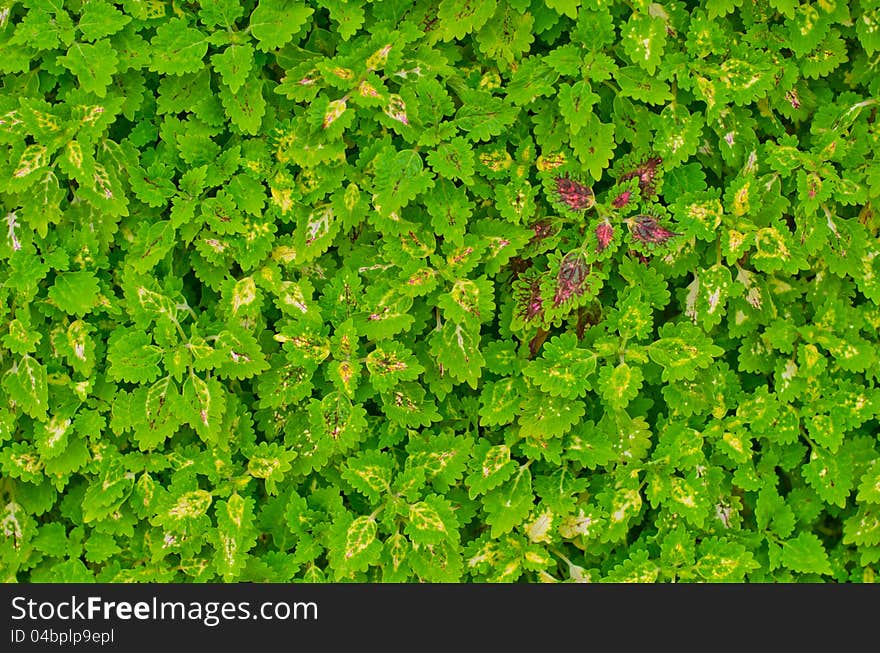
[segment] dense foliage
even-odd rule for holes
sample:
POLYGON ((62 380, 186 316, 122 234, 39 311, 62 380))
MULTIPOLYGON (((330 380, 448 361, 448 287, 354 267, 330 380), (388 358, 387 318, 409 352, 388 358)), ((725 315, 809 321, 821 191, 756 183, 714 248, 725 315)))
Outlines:
POLYGON ((880 556, 880 460, 878 456, 880 284, 880 122, 880 2, 770 0, 632 1, 531 0, 322 0, 0 0, 0 378, 0 577, 6 581, 790 581, 872 581, 880 556))

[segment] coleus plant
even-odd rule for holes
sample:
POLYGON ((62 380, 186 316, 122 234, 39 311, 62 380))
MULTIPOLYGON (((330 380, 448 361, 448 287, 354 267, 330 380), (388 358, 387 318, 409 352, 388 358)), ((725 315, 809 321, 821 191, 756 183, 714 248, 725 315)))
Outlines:
POLYGON ((420 0, 209 0, 175 3, 146 0, 0 0, 0 259, 0 578, 5 581, 493 581, 870 581, 880 560, 880 460, 878 456, 880 285, 878 122, 880 3, 742 1, 420 0))

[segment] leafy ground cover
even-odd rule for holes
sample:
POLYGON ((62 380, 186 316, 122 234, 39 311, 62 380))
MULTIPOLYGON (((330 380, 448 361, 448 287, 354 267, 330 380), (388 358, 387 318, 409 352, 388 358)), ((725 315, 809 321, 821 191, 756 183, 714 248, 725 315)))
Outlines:
POLYGON ((871 581, 880 560, 880 461, 878 457, 880 282, 879 187, 880 2, 776 0, 630 1, 532 0, 350 1, 260 0, 1 0, 0 5, 0 378, 0 577, 6 581, 792 581, 871 581))

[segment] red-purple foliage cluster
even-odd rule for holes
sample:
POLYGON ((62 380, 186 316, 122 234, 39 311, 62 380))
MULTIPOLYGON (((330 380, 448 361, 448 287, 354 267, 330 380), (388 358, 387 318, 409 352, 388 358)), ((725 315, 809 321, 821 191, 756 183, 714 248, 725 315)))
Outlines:
POLYGON ((641 242, 651 244, 664 244, 672 237, 680 234, 669 230, 661 226, 653 216, 643 214, 635 216, 631 223, 632 227, 632 233, 635 239, 641 242))
POLYGON ((531 225, 531 228, 534 234, 530 241, 532 243, 545 239, 553 235, 554 230, 552 222, 548 220, 539 220, 531 225))
POLYGON ((612 200, 612 207, 619 209, 625 207, 629 202, 631 198, 632 191, 628 190, 621 193, 612 200))
POLYGON ((604 251, 608 246, 613 238, 614 231, 612 225, 607 222, 601 222, 596 228, 595 232, 598 242, 597 251, 600 252, 604 251))
POLYGON ((624 174, 620 177, 619 182, 623 182, 633 178, 638 177, 638 184, 641 191, 645 196, 650 196, 654 195, 654 179, 656 175, 658 166, 662 163, 661 157, 651 157, 643 164, 631 171, 624 174))
POLYGON ((525 283, 519 285, 515 294, 517 305, 517 314, 523 322, 528 322, 535 319, 543 313, 544 309, 544 301, 541 290, 541 275, 534 275, 527 278, 521 278, 525 283))
POLYGON ((557 283, 554 298, 554 306, 558 307, 573 296, 582 296, 587 288, 586 282, 590 269, 581 251, 575 251, 566 255, 561 262, 557 278, 557 283))
POLYGON ((579 211, 588 209, 593 206, 595 200, 593 192, 591 188, 567 177, 562 176, 555 178, 556 190, 559 201, 563 203, 574 211, 579 211))

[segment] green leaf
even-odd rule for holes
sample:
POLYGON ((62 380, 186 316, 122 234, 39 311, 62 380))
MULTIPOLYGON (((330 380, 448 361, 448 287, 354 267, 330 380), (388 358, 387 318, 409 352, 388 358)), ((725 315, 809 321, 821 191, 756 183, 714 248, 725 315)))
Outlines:
POLYGON ((165 22, 157 28, 156 34, 150 43, 153 55, 149 70, 168 75, 181 75, 199 71, 203 65, 203 60, 208 48, 208 40, 206 35, 200 31, 188 26, 186 18, 172 18, 165 22))
POLYGON ((646 551, 642 551, 633 554, 622 563, 614 567, 603 580, 604 582, 621 583, 652 583, 656 582, 660 573, 661 569, 655 562, 649 559, 649 553, 646 551))
POLYGON ((709 537, 700 542, 697 551, 698 558, 695 568, 697 575, 706 582, 743 582, 746 578, 748 573, 758 568, 759 566, 752 553, 743 545, 723 537, 709 537))
POLYGON ((880 508, 873 504, 861 506, 858 511, 844 522, 844 535, 843 540, 844 544, 856 544, 862 546, 875 546, 880 545, 880 508))
POLYGON ((471 455, 472 443, 470 437, 454 435, 450 431, 438 435, 430 434, 421 439, 413 438, 407 447, 411 468, 422 468, 433 486, 439 490, 450 490, 460 486, 459 482, 463 475, 471 455))
POLYGON ((572 19, 576 19, 578 14, 578 9, 581 4, 581 0, 545 0, 546 5, 557 12, 572 19))
POLYGON ((298 456, 297 452, 284 448, 275 442, 271 443, 261 442, 248 453, 248 461, 247 470, 250 476, 264 480, 267 493, 271 495, 278 494, 277 484, 283 482, 285 476, 291 469, 291 461, 298 456))
POLYGON ((267 51, 279 48, 287 44, 306 22, 315 10, 298 1, 282 0, 261 0, 250 16, 250 31, 258 41, 260 50, 267 51))
POLYGON ((688 287, 688 292, 685 302, 685 312, 695 323, 699 323, 707 331, 712 327, 720 323, 725 312, 728 297, 734 289, 730 271, 726 266, 718 264, 704 270, 697 271, 693 281, 688 287))
POLYGON ((39 424, 35 427, 35 439, 37 450, 45 461, 56 457, 63 453, 68 444, 68 440, 71 428, 73 422, 71 418, 54 415, 47 421, 39 424))
POLYGON ((520 436, 524 438, 534 437, 543 440, 564 435, 585 414, 585 407, 582 401, 544 395, 533 391, 522 403, 519 421, 520 425, 520 436))
POLYGON ((703 120, 700 114, 691 114, 686 107, 679 104, 669 104, 660 114, 655 144, 656 151, 662 157, 664 165, 672 167, 687 160, 696 153, 701 143, 703 128, 703 120))
POLYGON ((339 34, 343 40, 349 40, 362 26, 365 19, 365 13, 363 7, 357 3, 346 0, 331 0, 323 4, 329 9, 332 20, 336 23, 339 34))
POLYGON ((620 86, 622 95, 654 105, 661 105, 673 99, 667 83, 652 76, 647 76, 645 72, 634 66, 626 66, 617 70, 614 75, 616 80, 620 86))
POLYGON ((862 476, 858 489, 857 499, 859 502, 872 503, 880 503, 880 461, 875 461, 862 476))
POLYGON ((560 110, 570 128, 572 134, 577 135, 582 129, 590 125, 593 105, 599 101, 599 96, 593 92, 589 83, 584 81, 579 81, 572 85, 563 85, 558 92, 558 98, 560 105, 560 110))
POLYGON ((382 342, 366 357, 366 367, 370 373, 373 386, 378 390, 385 390, 393 387, 401 381, 415 380, 424 371, 423 367, 407 348, 395 342, 382 342))
POLYGON ((441 145, 436 149, 428 154, 427 161, 438 174, 448 179, 460 180, 466 183, 471 183, 474 172, 474 157, 473 152, 464 138, 458 137, 441 145))
POLYGON ((91 0, 84 4, 82 13, 77 25, 86 41, 93 41, 116 33, 131 21, 131 17, 124 14, 114 7, 103 0, 91 0))
POLYGON ((222 52, 211 57, 214 68, 222 77, 224 83, 232 93, 237 93, 251 75, 254 62, 254 49, 248 42, 238 45, 230 45, 222 52))
POLYGON ((789 28, 788 32, 791 48, 797 56, 802 57, 816 47, 823 39, 829 27, 828 22, 814 5, 807 3, 803 3, 797 9, 793 18, 786 21, 789 28))
POLYGON ((481 426, 491 426, 511 423, 519 412, 521 397, 527 389, 525 382, 520 377, 508 377, 497 381, 484 383, 481 393, 480 422, 481 426))
POLYGON ((804 3, 800 0, 612 3, 554 0, 384 2, 279 0, 168 2, 156 0, 9 0, 0 4, 0 559, 0 580, 8 582, 504 582, 871 582, 880 562, 880 387, 880 175, 878 126, 880 11, 877 1, 804 3))
POLYGON ((382 393, 383 411, 389 419, 402 425, 411 427, 428 426, 432 423, 441 419, 434 402, 430 398, 425 399, 425 389, 418 383, 404 382, 397 385, 392 389, 382 393))
MULTIPOLYGON (((104 458, 95 469, 96 473, 82 497, 82 519, 85 523, 96 522, 106 517, 117 509, 129 496, 133 487, 133 475, 128 473, 118 455, 104 458)), ((210 503, 210 494, 202 491, 199 496, 207 495, 207 502, 210 503)), ((186 498, 182 496, 181 503, 186 498)))
POLYGON ((460 39, 470 33, 479 30, 492 17, 497 4, 496 0, 483 1, 479 0, 442 0, 437 11, 437 17, 440 22, 442 38, 447 41, 460 39))
POLYGON ((32 541, 35 549, 53 557, 64 557, 64 555, 70 545, 64 525, 56 522, 44 524, 39 527, 39 532, 32 541))
POLYGON ((244 9, 237 0, 206 0, 200 3, 199 15, 202 22, 209 28, 219 25, 225 27, 232 27, 235 23, 244 13, 244 9))
POLYGON ((266 109, 266 102, 263 92, 263 80, 250 76, 244 83, 238 92, 232 92, 230 88, 226 86, 221 87, 219 96, 226 113, 231 121, 242 133, 254 135, 259 131, 266 109))
POLYGON ((116 53, 108 40, 98 40, 95 44, 75 43, 69 47, 65 56, 59 57, 59 62, 69 69, 77 78, 81 88, 101 98, 105 97, 107 93, 107 87, 111 84, 113 77, 117 70, 118 60, 116 53))
POLYGON ((860 42, 864 48, 867 55, 872 56, 875 52, 880 51, 880 7, 876 6, 865 6, 860 19, 856 20, 856 30, 860 42))
POLYGON ((147 389, 139 388, 132 398, 132 419, 135 429, 135 437, 141 450, 150 450, 158 447, 169 437, 173 436, 183 421, 185 410, 180 391, 170 376, 159 380, 147 389))
POLYGON ((488 141, 491 137, 501 134, 503 130, 515 120, 518 112, 515 108, 506 105, 503 100, 483 92, 474 91, 467 94, 462 98, 465 102, 456 113, 455 123, 459 128, 468 133, 470 139, 476 141, 488 141))
POLYGON ((150 336, 142 331, 122 329, 120 328, 112 333, 108 342, 108 359, 109 365, 108 372, 111 379, 139 383, 153 381, 159 376, 160 371, 158 366, 161 356, 161 349, 153 344, 150 336))
POLYGON ((522 12, 505 3, 501 3, 492 17, 482 28, 477 35, 477 40, 480 48, 487 56, 492 57, 499 63, 501 68, 513 68, 524 52, 528 51, 535 38, 533 32, 534 18, 530 12, 522 12))
POLYGON ((594 180, 599 181, 603 176, 605 170, 613 156, 615 147, 615 125, 611 123, 602 123, 595 113, 589 112, 583 122, 582 135, 573 142, 575 152, 582 165, 587 169, 594 180))
POLYGON ((91 311, 99 303, 99 287, 98 282, 93 273, 88 271, 79 271, 77 272, 66 272, 58 275, 49 291, 49 298, 64 312, 82 317, 91 311))
POLYGON ((783 565, 792 570, 801 573, 824 574, 831 574, 832 570, 827 553, 819 538, 814 533, 802 532, 796 538, 783 542, 781 560, 783 565))
POLYGON ((376 504, 380 503, 382 498, 391 490, 391 483, 394 466, 394 460, 389 454, 376 451, 368 451, 347 462, 341 476, 359 492, 376 504))
POLYGON ((96 532, 91 535, 86 543, 86 560, 93 563, 101 563, 107 561, 122 550, 117 544, 115 538, 109 534, 96 532))
MULTIPOLYGON (((465 188, 441 179, 435 185, 425 199, 426 207, 432 218, 431 223, 437 234, 455 244, 462 244, 467 227, 469 219, 473 213, 473 204, 470 202, 465 188)), ((435 171, 440 169, 435 166, 435 171)))
POLYGON ((492 314, 494 308, 493 293, 493 285, 487 278, 480 278, 475 280, 467 279, 456 279, 449 290, 438 301, 438 305, 443 311, 444 317, 458 324, 462 324, 472 329, 478 329, 480 324, 486 320, 486 316, 492 314))
POLYGON ((773 531, 783 537, 788 537, 795 528, 795 518, 794 513, 775 489, 769 486, 763 486, 759 492, 755 513, 757 518, 759 528, 764 529, 771 527, 773 531))
POLYGON ((214 370, 218 377, 222 378, 243 379, 250 378, 266 370, 268 366, 265 355, 255 337, 240 327, 220 332, 214 342, 214 370))
POLYGON ((421 155, 413 150, 404 150, 399 152, 387 151, 378 157, 376 162, 377 174, 375 181, 376 187, 376 193, 373 198, 373 204, 376 210, 387 216, 398 211, 421 193, 430 188, 433 184, 430 174, 424 170, 421 155))

